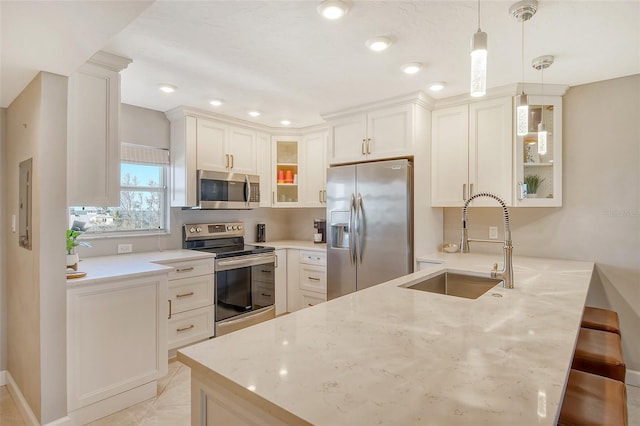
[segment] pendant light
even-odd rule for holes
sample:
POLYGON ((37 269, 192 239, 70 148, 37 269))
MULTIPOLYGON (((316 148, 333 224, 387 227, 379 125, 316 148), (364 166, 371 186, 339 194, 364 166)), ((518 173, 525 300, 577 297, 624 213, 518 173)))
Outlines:
POLYGON ((525 136, 528 132, 528 117, 529 113, 528 108, 528 98, 524 91, 524 22, 529 20, 537 11, 537 0, 525 0, 512 5, 509 11, 513 18, 522 23, 521 36, 521 48, 522 70, 522 89, 520 94, 516 96, 516 132, 518 136, 525 136))
POLYGON ((471 42, 471 68, 470 91, 470 95, 473 97, 485 96, 486 92, 487 51, 487 33, 480 30, 480 0, 478 0, 478 28, 477 32, 473 34, 471 42))
MULTIPOLYGON (((543 98, 544 100, 544 70, 553 64, 554 58, 552 55, 545 55, 533 59, 532 64, 533 68, 541 71, 541 89, 543 98)), ((541 120, 538 126, 538 153, 543 156, 547 151, 547 132, 544 120, 544 113, 545 107, 543 102, 541 112, 541 120)))

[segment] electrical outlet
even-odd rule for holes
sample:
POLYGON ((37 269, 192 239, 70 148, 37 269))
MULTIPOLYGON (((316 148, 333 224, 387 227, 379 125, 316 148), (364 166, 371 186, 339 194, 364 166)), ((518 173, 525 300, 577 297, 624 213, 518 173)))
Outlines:
POLYGON ((498 239, 498 227, 496 226, 490 226, 489 229, 489 239, 498 239))
POLYGON ((118 254, 121 254, 130 253, 133 251, 132 244, 118 244, 117 249, 118 254))

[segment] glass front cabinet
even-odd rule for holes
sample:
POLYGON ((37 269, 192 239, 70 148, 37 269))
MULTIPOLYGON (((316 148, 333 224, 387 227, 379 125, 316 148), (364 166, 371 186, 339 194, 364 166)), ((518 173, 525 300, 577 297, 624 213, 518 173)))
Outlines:
POLYGON ((529 95, 528 132, 524 135, 518 135, 516 122, 514 139, 515 143, 514 158, 515 172, 515 205, 521 207, 562 207, 562 96, 541 96, 529 95), (541 121, 545 124, 547 132, 546 143, 539 133, 538 126, 541 121))
POLYGON ((272 149, 274 160, 272 170, 274 174, 273 179, 273 198, 272 202, 274 207, 294 207, 299 206, 300 200, 300 194, 298 180, 298 175, 300 163, 302 156, 300 150, 301 146, 298 137, 284 136, 272 137, 272 149))

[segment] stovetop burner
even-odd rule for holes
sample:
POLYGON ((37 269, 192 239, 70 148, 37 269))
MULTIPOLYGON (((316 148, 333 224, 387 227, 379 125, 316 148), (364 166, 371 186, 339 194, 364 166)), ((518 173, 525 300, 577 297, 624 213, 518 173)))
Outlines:
POLYGON ((222 258, 263 253, 267 253, 275 251, 273 247, 258 245, 244 244, 244 227, 242 223, 234 223, 189 224, 185 224, 183 228, 183 238, 184 236, 183 248, 215 253, 217 258, 222 258))

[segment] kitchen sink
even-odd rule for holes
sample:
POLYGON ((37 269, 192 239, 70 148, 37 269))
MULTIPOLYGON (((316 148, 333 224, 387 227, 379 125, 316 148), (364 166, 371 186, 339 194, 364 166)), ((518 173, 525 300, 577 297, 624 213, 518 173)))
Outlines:
POLYGON ((472 299, 476 299, 503 281, 499 279, 474 276, 456 273, 445 272, 405 288, 416 290, 472 299))

